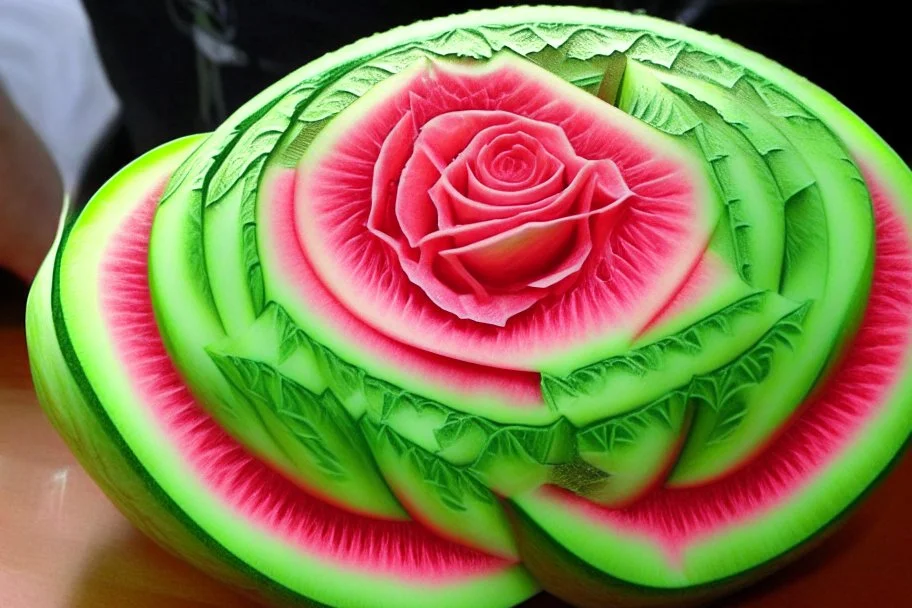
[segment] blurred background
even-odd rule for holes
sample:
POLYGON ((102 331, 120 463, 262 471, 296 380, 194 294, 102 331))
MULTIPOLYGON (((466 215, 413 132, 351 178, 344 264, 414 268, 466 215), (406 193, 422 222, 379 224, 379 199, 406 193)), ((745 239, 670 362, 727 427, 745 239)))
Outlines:
MULTIPOLYGON (((419 3, 408 0, 152 0, 137 2, 114 0, 0 0, 0 319, 20 320, 27 284, 52 236, 60 193, 67 192, 77 203, 85 200, 111 174, 135 156, 163 142, 185 134, 211 130, 244 101, 291 70, 324 53, 369 34, 420 19, 471 9, 529 3, 491 0, 459 0, 419 3)), ((646 12, 727 37, 776 60, 830 91, 876 129, 905 158, 909 158, 910 140, 901 132, 907 96, 898 93, 896 72, 909 57, 890 53, 901 46, 903 21, 898 12, 901 3, 806 0, 620 0, 556 2, 550 4, 577 4, 646 12)))

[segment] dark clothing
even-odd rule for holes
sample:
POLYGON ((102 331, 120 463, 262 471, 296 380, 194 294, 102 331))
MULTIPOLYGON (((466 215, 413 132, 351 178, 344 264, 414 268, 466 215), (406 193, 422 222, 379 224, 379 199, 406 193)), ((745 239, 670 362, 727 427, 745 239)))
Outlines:
MULTIPOLYGON (((238 106, 289 72, 319 56, 365 36, 422 19, 474 9, 533 3, 526 0, 454 0, 440 3, 411 0, 146 0, 138 3, 119 0, 83 0, 92 20, 100 51, 112 83, 123 104, 123 120, 133 155, 178 136, 213 130, 238 106)), ((575 0, 541 0, 545 3, 639 9, 664 18, 684 20, 695 27, 724 36, 775 59, 828 89, 885 136, 902 153, 909 151, 907 142, 892 141, 890 130, 904 112, 904 96, 870 92, 871 82, 880 87, 898 80, 889 61, 866 55, 892 37, 887 30, 904 21, 885 16, 886 6, 871 6, 869 11, 847 10, 842 2, 817 0, 575 0), (853 72, 851 62, 864 64, 864 72, 853 72)))
MULTIPOLYGON (((438 3, 409 0, 165 0, 133 2, 114 0, 83 0, 92 21, 101 54, 112 84, 123 103, 123 118, 137 153, 184 134, 213 130, 234 109, 273 82, 311 60, 365 36, 423 19, 470 10, 531 2, 494 0, 458 0, 438 3)), ((684 7, 705 2, 672 0, 615 2, 578 0, 562 4, 639 8, 673 19, 684 7)))

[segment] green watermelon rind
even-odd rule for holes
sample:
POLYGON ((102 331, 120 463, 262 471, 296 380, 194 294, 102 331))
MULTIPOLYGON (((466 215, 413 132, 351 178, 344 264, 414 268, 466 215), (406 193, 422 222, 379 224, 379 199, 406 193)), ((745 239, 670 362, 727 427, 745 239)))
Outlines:
MULTIPOLYGON (((477 605, 479 596, 490 598, 494 605, 509 605, 534 593, 534 586, 520 567, 512 567, 487 578, 428 586, 417 581, 407 584, 327 562, 319 557, 307 555, 267 532, 239 524, 238 515, 207 490, 201 479, 189 470, 158 424, 138 402, 126 374, 113 373, 120 365, 107 333, 94 286, 87 285, 84 276, 91 276, 104 250, 98 243, 106 243, 135 205, 136 198, 154 186, 156 162, 168 160, 165 146, 141 158, 111 179, 72 223, 58 257, 54 292, 62 349, 74 376, 84 378, 81 389, 96 410, 93 417, 110 422, 108 438, 92 438, 116 444, 128 460, 136 463, 139 473, 164 501, 166 510, 190 531, 198 530, 201 543, 225 550, 216 557, 241 572, 250 573, 253 581, 271 581, 267 588, 285 590, 298 601, 337 605, 357 599, 375 605, 400 606, 410 598, 417 607, 430 600, 453 606, 477 605), (353 586, 351 577, 356 575, 362 584, 353 586), (419 588, 421 593, 405 593, 419 588)), ((184 546, 185 535, 164 539, 164 545, 179 553, 190 552, 190 559, 196 558, 193 545, 184 546)), ((86 463, 91 471, 105 465, 94 460, 86 463)), ((33 317, 33 326, 47 321, 33 317)), ((135 512, 146 511, 143 502, 135 512)), ((123 481, 111 480, 117 487, 123 481)))
MULTIPOLYGON (((319 87, 311 81, 305 80, 283 88, 284 93, 279 97, 262 104, 245 118, 239 119, 234 127, 221 129, 210 146, 213 156, 210 164, 200 161, 201 166, 208 167, 199 185, 205 197, 206 189, 211 187, 216 190, 211 199, 197 202, 193 196, 186 196, 183 205, 204 205, 206 218, 215 213, 222 213, 223 206, 241 204, 241 210, 231 207, 231 218, 236 213, 243 215, 255 197, 250 194, 255 188, 263 186, 267 161, 260 163, 260 159, 281 155, 294 129, 278 138, 266 138, 268 146, 250 151, 250 146, 241 144, 260 122, 270 125, 278 119, 273 114, 279 112, 283 125, 303 121, 307 124, 317 124, 303 119, 320 121, 335 112, 358 97, 357 93, 349 93, 347 99, 335 105, 322 102, 317 98, 321 95, 336 96, 336 90, 347 90, 334 82, 334 90, 327 89, 327 93, 320 93, 319 87), (316 116, 305 103, 314 99, 314 106, 331 108, 316 116), (242 202, 237 203, 238 194, 231 191, 242 186, 242 202), (280 107, 285 107, 280 113, 280 107), (290 109, 293 104, 294 112, 290 109)), ((276 277, 264 277, 258 255, 249 253, 257 244, 248 242, 248 236, 257 226, 256 218, 244 217, 240 236, 229 231, 229 238, 223 239, 208 237, 208 243, 216 242, 218 246, 190 244, 191 248, 206 249, 203 255, 208 271, 212 291, 222 293, 224 297, 217 300, 216 307, 232 309, 237 307, 236 302, 240 302, 241 308, 246 308, 245 302, 252 298, 254 309, 259 309, 259 299, 265 302, 267 289, 272 283, 274 293, 281 289, 281 281, 276 289, 276 277), (238 272, 248 274, 250 293, 244 293, 242 281, 238 280, 238 272), (246 251, 244 263, 226 263, 226 259, 237 261, 241 249, 246 251), (257 297, 261 290, 265 293, 257 297), (217 280, 220 275, 223 279, 217 280)), ((398 370, 385 369, 379 374, 388 379, 391 375, 405 385, 421 384, 414 392, 421 394, 433 394, 449 404, 456 398, 459 410, 478 413, 482 412, 496 420, 504 422, 510 418, 523 417, 522 423, 541 426, 551 423, 556 419, 556 413, 570 417, 578 425, 590 423, 620 412, 607 410, 600 399, 594 400, 599 405, 590 411, 584 409, 578 399, 568 407, 524 409, 521 417, 515 408, 508 408, 504 411, 491 407, 493 403, 476 399, 466 405, 458 394, 442 395, 439 386, 425 387, 421 378, 398 370)), ((211 375, 211 369, 203 365, 192 365, 194 357, 186 355, 186 349, 179 345, 173 345, 171 350, 194 386, 202 395, 215 397, 207 402, 209 409, 225 423, 229 430, 240 436, 248 435, 246 439, 254 449, 282 465, 284 455, 278 454, 271 439, 275 436, 256 427, 258 421, 243 417, 243 423, 232 424, 231 418, 227 415, 228 405, 234 398, 230 391, 226 391, 221 377, 211 375), (181 363, 185 357, 188 363, 181 363)), ((173 323, 173 314, 167 312, 170 304, 163 300, 160 310, 166 335, 177 336, 170 340, 187 340, 178 327, 181 323, 173 323), (167 330, 173 324, 172 332, 167 330)), ((346 66, 359 66, 342 76, 342 80, 353 81, 355 71, 362 75, 358 70, 377 69, 366 64, 374 58, 391 54, 388 49, 349 62, 346 66)), ((223 325, 243 326, 244 319, 249 320, 249 314, 226 315, 223 309, 220 315, 223 325)), ((155 273, 154 268, 164 266, 155 262, 153 253, 153 287, 158 283, 164 281, 163 285, 172 280, 169 272, 155 273), (156 278, 160 273, 165 278, 156 278)), ((452 40, 448 39, 438 51, 445 54, 453 51, 452 40)), ((344 352, 348 359, 360 359, 358 348, 344 352)), ((403 47, 416 46, 427 47, 432 41, 405 43, 403 47)), ((344 393, 351 388, 334 383, 333 389, 344 393)), ((743 343, 751 334, 742 331, 736 335, 743 343)), ((342 362, 336 353, 327 350, 328 357, 342 362)), ((209 231, 203 230, 203 240, 214 233, 211 226, 209 231)), ((186 186, 178 186, 175 192, 186 194, 186 186)), ((531 54, 532 56, 546 54, 548 47, 531 54)), ((173 194, 166 206, 175 207, 175 198, 173 194)), ((639 38, 631 38, 628 42, 631 47, 638 43, 639 38)), ((216 332, 211 332, 209 337, 218 340, 222 337, 216 332)), ((349 68, 342 66, 332 71, 339 74, 349 68)), ((180 214, 171 209, 172 217, 179 221, 180 214)), ((294 474, 296 469, 286 463, 284 467, 294 474)), ((320 83, 330 83, 331 79, 324 76, 320 83)), ((650 389, 654 392, 657 384, 649 383, 650 389)), ((272 125, 268 131, 278 133, 281 129, 276 130, 272 125)), ((763 323, 764 319, 754 319, 753 323, 763 323)), ((425 430, 425 434, 438 430, 431 428, 425 430)), ((261 138, 256 134, 252 139, 259 142, 261 138)), ((160 256, 168 256, 172 253, 166 251, 160 256)), ((166 231, 161 229, 160 234, 167 235, 166 231)), ((319 323, 313 329, 320 331, 319 323)), ((402 387, 395 387, 396 392, 400 391, 402 387)), ((296 128, 307 128, 297 124, 296 128)), ((650 399, 640 399, 642 403, 650 399)), ((363 88, 365 83, 358 83, 363 88)), ((713 301, 720 299, 714 296, 713 301)), ((202 341, 197 341, 197 347, 202 341)), ((162 286, 161 291, 167 290, 162 286)))
MULTIPOLYGON (((61 312, 60 294, 57 288, 60 256, 77 215, 67 203, 64 209, 55 241, 37 275, 27 299, 26 330, 32 374, 36 392, 48 418, 91 477, 129 520, 145 534, 209 574, 243 589, 292 605, 315 607, 320 605, 306 600, 255 570, 217 543, 168 496, 124 442, 85 375, 73 349, 61 312)), ((172 141, 138 160, 136 168, 145 168, 154 161, 158 153, 178 157, 198 143, 205 136, 197 135, 172 141)))
MULTIPOLYGON (((428 386, 424 383, 423 379, 412 374, 403 373, 403 370, 386 368, 378 370, 377 375, 405 387, 408 392, 426 395, 431 394, 448 404, 456 405, 456 409, 472 413, 483 414, 495 420, 502 422, 517 422, 533 425, 544 425, 555 421, 555 413, 547 408, 525 409, 520 412, 513 408, 502 409, 499 404, 490 402, 484 399, 475 399, 468 403, 457 393, 443 394, 447 392, 439 386, 428 386)), ((604 406, 594 408, 590 411, 585 410, 580 403, 575 403, 570 406, 557 408, 559 413, 571 417, 576 424, 583 424, 597 420, 605 416, 621 413, 617 408, 610 408, 606 410, 604 406)), ((378 69, 367 64, 371 62, 375 63, 388 54, 395 54, 388 50, 382 52, 376 51, 358 60, 349 62, 349 66, 356 65, 352 72, 343 75, 341 79, 347 82, 354 80, 354 72, 359 72, 359 78, 364 75, 357 70, 378 69)), ((413 47, 429 48, 435 44, 439 44, 434 51, 443 54, 451 53, 455 47, 453 45, 453 37, 448 36, 441 44, 440 39, 419 41, 417 37, 413 38, 412 42, 403 44, 400 48, 408 49, 413 47)), ((335 104, 315 102, 316 106, 324 106, 331 109, 322 111, 321 118, 314 115, 308 118, 322 120, 333 112, 337 112, 359 96, 355 93, 347 93, 347 97, 341 101, 336 100, 335 104)), ((204 367, 192 366, 187 370, 192 384, 195 379, 201 379, 196 384, 205 384, 210 381, 209 370, 204 367)), ((651 44, 656 44, 657 39, 654 35, 641 33, 631 37, 625 42, 626 48, 632 48, 642 40, 646 41, 642 46, 647 47, 651 44)), ((363 363, 361 350, 355 346, 348 345, 339 352, 347 359, 363 363)), ((236 264, 212 264, 213 270, 209 275, 215 275, 218 269, 226 269, 229 274, 233 269, 250 271, 250 262, 248 258, 246 265, 236 264)), ((279 300, 286 300, 281 295, 282 289, 281 280, 274 277, 266 277, 265 282, 272 285, 271 290, 279 300)), ((490 48, 488 52, 480 52, 481 56, 491 56, 492 48, 506 40, 507 36, 501 36, 500 43, 491 43, 489 39, 486 43, 490 48)), ((331 97, 337 94, 337 89, 345 91, 346 89, 337 83, 333 83, 335 88, 327 90, 325 94, 331 97)), ((648 60, 655 65, 656 58, 645 51, 638 56, 642 60, 648 60)), ((244 137, 244 133, 235 128, 230 131, 231 137, 238 138, 244 137)), ((308 87, 300 85, 290 88, 291 94, 295 94, 308 87)), ((321 335, 319 337, 323 342, 336 340, 336 336, 321 335)), ((266 105, 256 111, 258 117, 267 116, 266 105)), ((545 46, 546 48, 531 52, 532 56, 545 54, 549 47, 545 46)), ((234 163, 230 158, 224 163, 233 167, 239 166, 236 155, 234 163)), ((258 442, 254 436, 253 443, 255 447, 264 445, 267 452, 269 448, 264 444, 268 442, 258 442)), ((493 28, 489 27, 485 30, 487 35, 495 39, 493 28)), ((306 107, 298 118, 303 120, 305 115, 312 112, 306 107)), ((259 280, 263 280, 262 271, 258 263, 254 263, 259 273, 259 280)), ((320 324, 313 324, 312 331, 320 332, 320 324)), ((207 255, 206 259, 213 259, 218 258, 221 262, 222 256, 207 255)), ((650 399, 630 399, 631 403, 637 401, 645 403, 650 399)), ((216 403, 213 407, 214 414, 218 415, 220 409, 216 403)), ((246 235, 252 224, 245 223, 244 234, 246 235)), ((263 174, 256 182, 260 187, 263 183, 263 174)), ((272 153, 276 154, 283 145, 277 145, 272 153)), ((268 171, 260 165, 257 169, 264 174, 268 171)), ((620 32, 621 28, 616 24, 609 25, 620 32)), ((374 361, 370 364, 383 366, 383 362, 374 361)), ((741 339, 748 334, 739 331, 738 335, 741 339)), ((650 388, 654 393, 656 384, 649 383, 650 388)), ((340 73, 347 68, 336 68, 335 72, 340 73)), ((568 37, 565 32, 561 35, 565 41, 568 37)), ((221 153, 221 148, 215 145, 215 149, 221 153)), ((334 388, 344 390, 348 387, 339 387, 334 388)), ((285 99, 275 103, 280 105, 285 99)), ((604 52, 603 48, 599 48, 599 52, 604 52)), ((594 401, 601 403, 601 398, 594 401)), ((457 30, 463 32, 468 32, 468 30, 457 30)), ((217 180, 214 175, 211 180, 217 180)), ((252 226, 257 225, 254 220, 252 226)), ((234 238, 227 241, 234 242, 234 238)), ((668 390, 674 388, 669 385, 668 390)), ((586 29, 577 27, 577 30, 586 29)), ((459 39, 459 34, 454 36, 459 39)), ((580 402, 579 397, 575 401, 580 402)), ((433 54, 430 50, 426 52, 433 54)), ((304 78, 305 83, 309 82, 304 78)), ((510 48, 506 50, 516 50, 510 48)), ((228 259, 232 259, 229 255, 228 259)))
MULTIPOLYGON (((625 27, 635 28, 638 24, 643 26, 647 29, 657 32, 661 35, 661 30, 650 26, 654 23, 648 20, 644 22, 635 20, 626 24, 622 23, 616 18, 605 18, 606 25, 616 31, 620 31, 625 27)), ((491 16, 492 21, 497 18, 491 15, 495 15, 498 13, 477 13, 470 17, 455 17, 454 21, 461 20, 464 27, 469 27, 474 24, 484 22, 486 15, 491 16)), ((426 23, 411 27, 416 33, 410 38, 414 41, 424 37, 432 36, 435 32, 433 28, 426 23), (417 33, 419 27, 422 31, 421 33, 417 33)), ((548 411, 539 410, 536 419, 527 421, 528 424, 539 425, 550 423, 556 419, 552 414, 548 414, 548 411)), ((297 79, 303 79, 315 73, 319 73, 318 69, 311 66, 307 66, 292 76, 297 79)), ((632 36, 622 44, 627 48, 635 44, 637 39, 641 34, 631 29, 632 36)), ((534 13, 535 9, 520 9, 524 16, 511 17, 518 23, 522 23, 524 19, 528 16, 524 11, 531 11, 534 13)), ((364 57, 368 58, 380 52, 374 50, 379 47, 372 47, 371 52, 366 52, 364 57)), ((574 12, 575 15, 584 15, 592 17, 596 14, 589 11, 585 11, 582 13, 574 12)), ((422 387, 419 387, 414 391, 420 394, 430 392, 422 389, 422 387)), ((644 56, 643 59, 647 59, 654 61, 656 57, 650 56, 644 56)), ((573 15, 565 15, 561 19, 573 19, 573 15)), ((323 65, 329 65, 329 58, 324 58, 320 61, 328 62, 323 65)), ((395 391, 402 391, 401 387, 392 386, 395 391)), ((414 379, 406 378, 407 384, 415 381, 414 379)), ((357 52, 346 55, 349 57, 356 56, 357 52)), ((339 387, 334 386, 334 389, 338 390, 343 387, 339 387)), ((484 404, 485 406, 483 409, 491 410, 487 408, 488 404, 484 404)), ((397 37, 396 42, 402 42, 397 37)), ((584 27, 576 29, 585 29, 585 25, 584 27)), ((391 36, 389 34, 380 36, 391 36)), ((357 42, 356 47, 361 44, 357 42)), ((650 34, 646 34, 647 39, 650 34)), ((598 21, 592 19, 589 21, 598 21)), ((346 389, 351 387, 344 387, 346 389)), ((580 19, 582 22, 584 19, 580 19)), ((453 25, 457 25, 455 22, 453 25)), ((405 392, 408 393, 407 389, 405 392)))
MULTIPOLYGON (((349 58, 364 56, 410 38, 414 39, 492 22, 523 24, 545 18, 552 22, 558 14, 558 21, 576 20, 616 27, 641 28, 682 40, 740 62, 775 82, 782 82, 794 90, 804 92, 803 101, 834 125, 851 148, 867 156, 873 172, 884 177, 885 187, 898 200, 912 191, 912 179, 903 163, 862 121, 824 92, 762 57, 720 39, 648 17, 598 10, 561 8, 548 12, 533 8, 487 11, 422 23, 378 35, 326 56, 298 71, 257 97, 236 116, 252 109, 278 94, 287 83, 327 70, 349 58)), ((777 528, 789 530, 791 518, 810 505, 828 504, 833 506, 831 521, 856 502, 861 487, 870 487, 907 441, 912 402, 912 374, 904 373, 878 417, 871 419, 854 444, 837 458, 788 505, 740 530, 726 532, 707 542, 700 555, 688 554, 686 558, 711 563, 719 551, 716 545, 727 544, 739 549, 741 556, 733 558, 726 566, 730 570, 751 569, 765 563, 771 556, 749 555, 752 539, 776 536, 777 528), (856 487, 854 491, 837 490, 845 481, 844 487, 856 487)), ((635 585, 662 588, 707 583, 723 579, 725 574, 705 568, 691 576, 660 580, 655 567, 664 558, 636 539, 606 538, 623 561, 610 570, 612 574, 635 585)), ((194 275, 181 260, 185 250, 173 246, 171 258, 179 272, 175 277, 159 284, 160 293, 170 285, 184 291, 192 288, 200 308, 211 307, 199 276, 194 275)), ((519 507, 542 528, 553 515, 556 522, 561 520, 561 509, 548 513, 526 503, 519 507)), ((167 334, 171 352, 184 352, 173 331, 167 334)), ((912 206, 906 205, 898 209, 908 224, 912 219, 912 206)), ((192 327, 199 325, 195 306, 192 327)), ((819 527, 809 526, 807 536, 814 534, 819 527)), ((61 340, 65 358, 67 350, 73 349, 61 340)), ((213 343, 207 338, 196 345, 213 343)), ((907 359, 904 370, 908 372, 911 364, 907 359)))
MULTIPOLYGON (((875 416, 868 420, 851 444, 831 461, 798 495, 748 523, 721 532, 688 546, 681 558, 685 566, 677 570, 667 569, 665 555, 653 545, 641 538, 604 533, 588 525, 575 526, 560 506, 531 500, 516 502, 517 507, 545 533, 564 546, 590 547, 584 560, 597 569, 634 586, 666 589, 716 583, 734 574, 763 566, 797 544, 815 535, 829 522, 837 520, 860 501, 900 454, 909 440, 912 409, 912 358, 907 357, 897 383, 875 416), (770 539, 778 539, 779 551, 769 551, 770 539)), ((912 197, 912 174, 895 152, 859 118, 823 90, 765 58, 720 38, 644 16, 603 15, 604 20, 645 27, 664 35, 694 42, 709 52, 738 62, 773 82, 802 93, 802 101, 826 121, 848 145, 850 151, 884 182, 883 187, 890 195, 907 226, 912 225, 912 205, 897 203, 912 197)), ((599 11, 574 9, 572 15, 599 20, 599 11)))
POLYGON ((279 449, 296 462, 302 463, 298 470, 306 476, 306 487, 312 488, 322 496, 335 498, 341 507, 355 509, 369 515, 381 515, 390 519, 407 519, 405 512, 393 496, 380 474, 354 419, 329 389, 316 393, 292 380, 271 366, 259 361, 231 355, 212 353, 209 354, 237 392, 237 397, 256 410, 265 427, 271 432, 279 449))
MULTIPOLYGON (((698 484, 719 476, 749 458, 796 408, 848 336, 852 334, 864 309, 873 263, 873 227, 870 195, 859 172, 837 138, 823 122, 804 113, 794 120, 771 111, 768 116, 741 117, 744 126, 760 125, 775 132, 783 145, 776 155, 792 154, 791 160, 805 163, 812 183, 785 201, 786 217, 797 202, 790 200, 806 193, 815 194, 828 227, 823 259, 806 251, 796 260, 784 259, 782 282, 797 274, 799 283, 784 291, 791 297, 814 300, 793 348, 772 352, 768 381, 748 396, 741 422, 725 441, 713 441, 712 430, 723 418, 722 414, 706 409, 698 412, 694 425, 672 479, 674 484, 698 484), (820 284, 804 286, 805 278, 819 276, 820 284), (827 265, 822 273, 821 262, 827 265)), ((713 108, 724 103, 751 116, 750 104, 736 98, 723 87, 703 82, 687 84, 682 77, 666 77, 680 87, 702 93, 701 98, 713 108)), ((741 80, 758 97, 766 84, 751 74, 741 80)), ((792 112, 804 112, 797 102, 792 112)), ((787 224, 787 231, 798 227, 787 224)))
MULTIPOLYGON (((448 403, 458 404, 458 409, 470 412, 483 412, 495 419, 503 421, 518 422, 529 424, 547 424, 553 421, 553 413, 544 408, 536 409, 530 409, 519 412, 514 408, 506 408, 503 412, 499 409, 502 405, 486 399, 474 399, 468 402, 455 392, 448 394, 445 388, 437 385, 428 385, 419 377, 408 374, 403 374, 402 370, 391 368, 380 369, 377 375, 404 386, 412 392, 424 394, 434 394, 448 403), (523 416, 522 420, 514 419, 523 416)), ((438 39, 421 41, 417 36, 410 42, 400 44, 403 52, 411 52, 429 54, 439 53, 444 54, 451 54, 461 49, 449 38, 443 42, 438 39), (423 50, 419 52, 413 49, 418 48, 425 49, 435 47, 435 51, 423 50)), ((343 79, 353 80, 356 70, 377 69, 366 65, 373 58, 375 64, 381 60, 376 58, 380 55, 382 60, 386 61, 385 55, 396 54, 388 50, 384 53, 374 52, 373 48, 364 58, 363 66, 353 69, 352 74, 344 74, 343 79)), ((189 370, 191 383, 205 383, 208 372, 205 368, 201 368, 203 373, 196 373, 193 368, 189 370)), ((348 359, 357 360, 361 357, 360 349, 347 347, 339 352, 348 359)), ((276 287, 274 278, 266 277, 267 282, 272 282, 272 292, 278 295, 278 300, 285 300, 281 295, 281 283, 276 287)), ((308 77, 303 75, 301 70, 293 75, 306 83, 308 78, 313 79, 313 70, 307 70, 308 77)), ((547 54, 548 47, 531 52, 532 56, 547 54)), ((220 131, 229 132, 232 136, 236 136, 236 128, 229 131, 225 128, 220 131)), ((241 270, 242 266, 236 264, 237 268, 229 268, 228 272, 241 270)), ((349 94, 347 103, 356 98, 357 94, 349 94)), ((334 112, 338 112, 344 103, 334 106, 334 112)), ((384 362, 375 361, 370 365, 383 366, 384 362)), ((314 326, 313 330, 319 333, 320 329, 319 324, 314 326)), ((632 37, 627 43, 633 44, 637 41, 632 37)), ((490 47, 487 53, 481 54, 488 57, 491 53, 490 47)), ((357 61, 351 61, 348 65, 358 65, 357 61)), ((561 364, 566 365, 567 361, 562 359, 561 364)), ((258 183, 262 185, 263 181, 262 176, 258 183)), ((304 120, 305 116, 299 116, 299 120, 304 120)), ((220 147, 214 146, 215 150, 219 151, 220 147)), ((165 324, 169 323, 165 314, 165 324)), ((328 337, 320 335, 321 340, 328 337)), ((230 267, 226 264, 218 267, 230 267)), ((346 90, 338 84, 339 89, 346 90)), ((261 102, 260 107, 266 107, 261 102)), ((207 259, 214 257, 210 255, 207 259)), ((232 243, 235 239, 230 239, 232 243)), ((330 337, 335 340, 335 336, 330 337)), ((285 90, 289 90, 286 86, 285 90)))
POLYGON ((737 274, 747 283, 760 289, 776 290, 779 285, 784 249, 784 224, 776 221, 782 219, 782 210, 769 202, 770 184, 757 184, 762 180, 770 181, 773 176, 737 164, 745 161, 742 141, 727 139, 715 126, 708 128, 707 120, 718 125, 719 118, 711 107, 707 113, 705 108, 679 96, 652 72, 657 69, 638 62, 628 62, 619 87, 616 103, 619 108, 657 129, 684 141, 695 150, 697 156, 704 159, 709 172, 713 175, 726 210, 727 228, 732 240, 732 253, 737 274), (731 183, 733 175, 737 175, 737 185, 731 183))
MULTIPOLYGON (((489 70, 509 69, 520 73, 552 96, 565 93, 574 105, 610 120, 612 125, 660 159, 674 164, 687 178, 693 193, 693 230, 698 236, 713 231, 720 221, 722 207, 703 165, 682 143, 607 104, 578 87, 567 86, 568 82, 559 75, 537 67, 531 62, 513 52, 495 49, 490 40, 491 51, 484 55, 488 61, 467 71, 458 63, 446 64, 452 54, 465 54, 465 49, 451 45, 443 46, 448 56, 438 60, 437 69, 477 77, 489 70)), ((541 411, 480 399, 475 395, 450 394, 449 387, 430 382, 407 368, 391 364, 386 359, 336 330, 325 318, 319 308, 295 293, 294 286, 286 286, 280 272, 269 275, 267 292, 288 311, 301 328, 340 356, 371 374, 420 394, 434 395, 455 409, 499 420, 535 424, 534 420, 521 418, 541 411)), ((635 336, 636 329, 623 319, 597 336, 590 332, 585 339, 569 345, 546 343, 547 349, 531 343, 525 352, 520 350, 509 364, 526 371, 560 374, 591 362, 624 351, 635 336)), ((351 132, 351 125, 369 123, 374 107, 389 99, 413 78, 427 69, 422 63, 417 64, 377 84, 351 104, 322 130, 300 161, 299 168, 319 166, 324 156, 332 152, 339 140, 351 132)), ((328 287, 330 293, 352 311, 359 308, 369 326, 380 327, 380 319, 343 295, 343 284, 334 281, 327 265, 335 253, 320 246, 305 246, 316 274, 328 287)), ((690 258, 691 249, 702 248, 705 241, 682 237, 682 252, 667 269, 667 274, 682 280, 698 257, 690 258)), ((395 340, 420 349, 424 347, 422 341, 400 333, 405 329, 379 330, 395 340)), ((659 293, 670 298, 679 286, 663 276, 657 283, 659 293)), ((719 294, 711 293, 702 297, 711 302, 710 310, 718 309, 719 294)), ((299 219, 298 234, 305 234, 311 224, 299 219)), ((268 243, 270 235, 265 226, 259 240, 268 243)), ((264 260, 264 268, 275 268, 273 262, 264 260)), ((303 243, 319 240, 300 235, 303 243)), ((402 321, 390 319, 391 324, 402 321)))

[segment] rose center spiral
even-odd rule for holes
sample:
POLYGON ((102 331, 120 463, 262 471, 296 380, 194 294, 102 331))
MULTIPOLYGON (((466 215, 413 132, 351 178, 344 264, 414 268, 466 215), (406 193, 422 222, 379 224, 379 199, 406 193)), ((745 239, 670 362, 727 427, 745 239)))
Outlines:
POLYGON ((521 131, 498 134, 482 146, 475 159, 467 159, 474 168, 473 174, 477 175, 481 183, 494 191, 515 191, 529 188, 541 182, 546 177, 545 173, 550 169, 552 174, 556 160, 550 155, 541 142, 531 134, 521 131))
POLYGON ((493 161, 491 169, 491 173, 496 179, 507 182, 513 183, 520 182, 528 178, 534 167, 534 156, 531 151, 521 145, 517 145, 509 150, 498 154, 493 161))

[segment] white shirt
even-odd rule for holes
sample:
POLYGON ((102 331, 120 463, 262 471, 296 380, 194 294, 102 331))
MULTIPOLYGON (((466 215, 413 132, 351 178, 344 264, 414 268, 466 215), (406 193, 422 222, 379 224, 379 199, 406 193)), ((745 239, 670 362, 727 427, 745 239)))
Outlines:
POLYGON ((66 191, 72 191, 76 187, 87 162, 100 138, 119 110, 119 104, 103 70, 93 39, 89 21, 79 0, 0 0, 0 84, 44 142, 59 168, 66 191))

